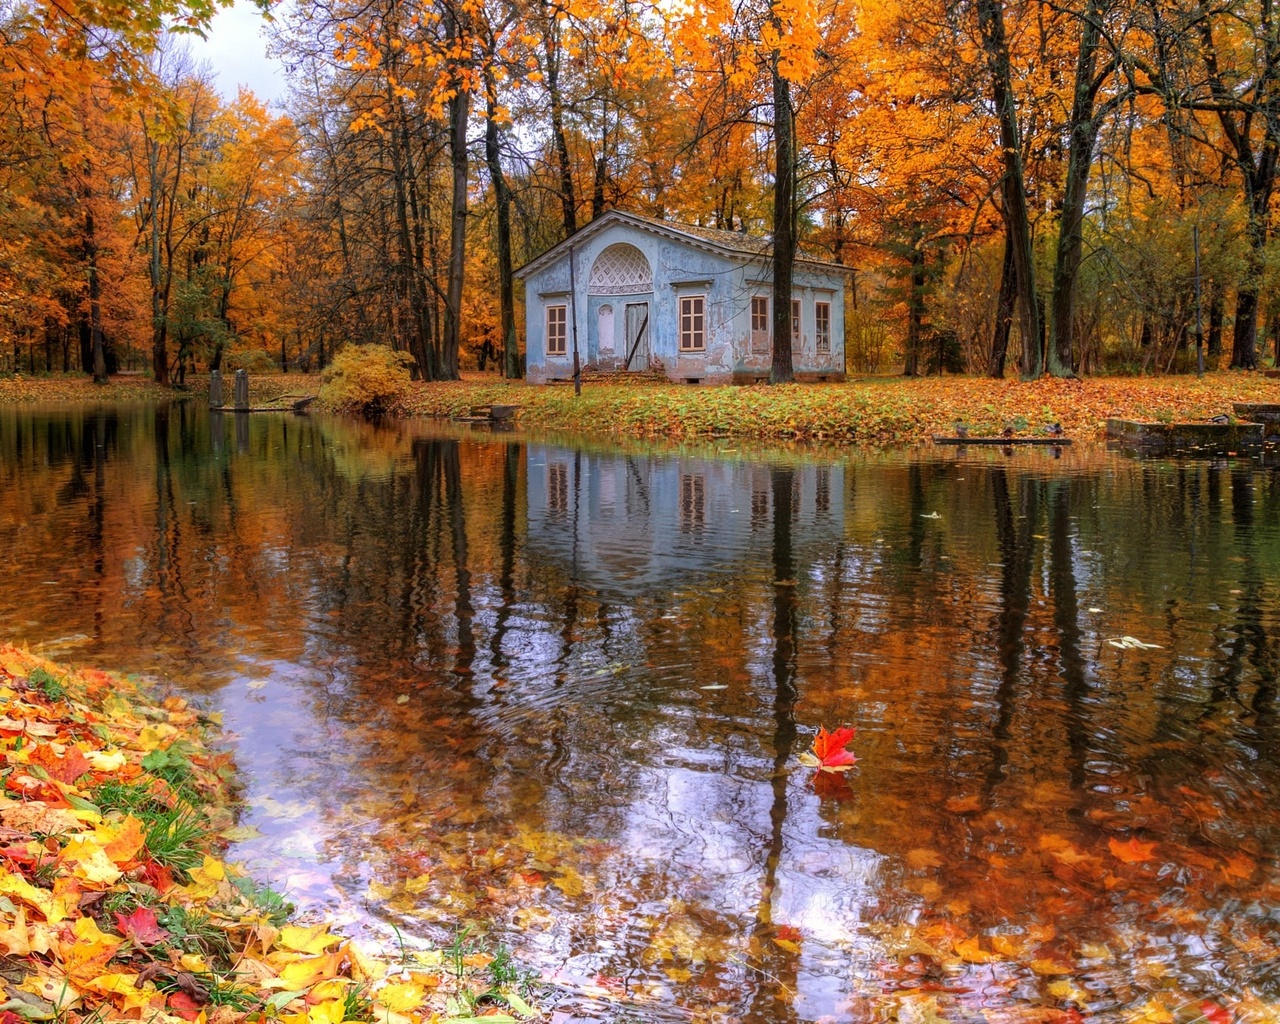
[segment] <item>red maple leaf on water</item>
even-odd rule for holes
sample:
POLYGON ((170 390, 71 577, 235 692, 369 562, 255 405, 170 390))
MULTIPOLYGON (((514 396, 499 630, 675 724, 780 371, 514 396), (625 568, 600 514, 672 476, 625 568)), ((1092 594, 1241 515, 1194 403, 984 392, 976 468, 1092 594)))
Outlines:
POLYGON ((842 772, 851 770, 858 761, 854 753, 844 748, 854 739, 856 729, 851 727, 843 726, 829 733, 824 727, 820 727, 812 745, 812 753, 802 753, 798 759, 805 765, 829 772, 842 772))

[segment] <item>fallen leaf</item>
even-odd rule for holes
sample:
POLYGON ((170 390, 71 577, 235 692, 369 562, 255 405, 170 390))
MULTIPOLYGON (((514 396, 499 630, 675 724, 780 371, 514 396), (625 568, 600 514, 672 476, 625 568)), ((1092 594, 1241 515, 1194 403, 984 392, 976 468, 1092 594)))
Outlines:
POLYGON ((1116 858, 1126 863, 1132 864, 1146 862, 1154 859, 1154 852, 1158 844, 1154 842, 1150 843, 1144 843, 1132 836, 1129 840, 1122 842, 1115 838, 1111 838, 1108 845, 1111 852, 1116 858))
POLYGON ((170 933, 158 924, 154 910, 148 907, 140 907, 128 915, 117 913, 115 917, 120 932, 137 946, 152 945, 168 937, 170 933))
POLYGON ((840 727, 829 734, 824 727, 820 727, 812 743, 812 753, 799 754, 799 761, 807 766, 830 772, 842 772, 851 770, 858 760, 852 752, 844 749, 855 737, 855 729, 851 727, 840 727))

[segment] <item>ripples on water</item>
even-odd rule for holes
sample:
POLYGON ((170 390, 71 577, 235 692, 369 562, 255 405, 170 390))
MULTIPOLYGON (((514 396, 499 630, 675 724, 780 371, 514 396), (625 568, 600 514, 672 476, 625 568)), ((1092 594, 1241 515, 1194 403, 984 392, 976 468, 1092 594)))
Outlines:
POLYGON ((1245 462, 1137 462, 1095 451, 863 457, 580 449, 487 434, 445 437, 408 424, 378 430, 324 419, 235 419, 180 406, 95 413, 0 410, 0 550, 11 569, 0 586, 0 629, 70 660, 163 675, 222 710, 249 787, 246 820, 265 834, 233 852, 308 907, 324 907, 375 937, 394 925, 413 942, 447 939, 455 922, 476 922, 561 989, 564 1012, 661 1020, 969 1019, 1192 1018, 1219 1005, 1252 1020, 1278 999, 1276 681, 1280 663, 1280 487, 1275 470, 1245 462), (794 761, 818 725, 856 724, 857 771, 817 782, 794 761))

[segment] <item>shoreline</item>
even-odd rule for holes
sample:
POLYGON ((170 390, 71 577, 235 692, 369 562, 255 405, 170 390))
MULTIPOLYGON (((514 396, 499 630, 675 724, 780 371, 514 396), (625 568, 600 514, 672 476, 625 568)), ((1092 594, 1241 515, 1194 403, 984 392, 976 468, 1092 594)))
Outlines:
MULTIPOLYGON (((1200 378, 1181 376, 1021 380, 968 377, 924 378, 870 377, 847 383, 702 387, 650 383, 633 384, 585 379, 581 397, 568 385, 535 385, 472 374, 460 382, 412 383, 395 414, 400 417, 450 418, 466 414, 473 405, 504 404, 517 406, 518 426, 595 436, 682 440, 729 438, 888 449, 930 443, 933 434, 953 434, 956 420, 964 421, 973 436, 997 434, 1008 425, 1021 437, 1041 436, 1048 425, 1059 421, 1067 436, 1084 441, 1103 440, 1107 417, 1159 421, 1200 421, 1231 411, 1232 402, 1280 403, 1280 381, 1258 372, 1217 371, 1200 378)), ((208 375, 193 376, 186 392, 158 387, 140 375, 119 376, 99 387, 83 376, 0 379, 0 405, 150 402, 170 399, 207 400, 208 375)), ((319 375, 280 374, 251 376, 251 402, 256 405, 287 395, 312 395, 319 391, 319 375)))
POLYGON ((231 1024, 277 1017, 283 1024, 417 1024, 438 1019, 477 1019, 482 1010, 500 1009, 506 1022, 537 1016, 515 983, 498 971, 496 957, 475 948, 455 957, 447 950, 401 950, 395 957, 348 940, 324 920, 299 923, 288 900, 221 858, 235 835, 236 770, 230 755, 213 744, 220 721, 177 696, 164 696, 115 673, 68 667, 0 642, 0 763, 5 787, 0 799, 0 951, 6 955, 4 1022, 56 1020, 59 1024, 130 1018, 161 1024, 231 1024))

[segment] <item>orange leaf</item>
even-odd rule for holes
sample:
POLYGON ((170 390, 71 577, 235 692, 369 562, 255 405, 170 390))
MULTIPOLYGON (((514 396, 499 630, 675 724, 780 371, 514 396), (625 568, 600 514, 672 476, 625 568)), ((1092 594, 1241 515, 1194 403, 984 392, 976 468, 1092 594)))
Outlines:
POLYGON ((29 758, 30 762, 43 768, 50 778, 70 785, 82 775, 91 770, 91 765, 82 753, 76 747, 69 747, 64 755, 60 755, 47 745, 41 745, 32 751, 29 758))
POLYGON ((980 939, 976 936, 954 943, 954 950, 956 955, 966 962, 976 964, 996 962, 1002 959, 999 955, 980 949, 980 939))
POLYGON ((852 752, 844 749, 854 738, 855 730, 850 727, 840 727, 829 734, 824 727, 820 727, 812 745, 813 754, 817 759, 821 769, 838 769, 844 766, 852 766, 858 760, 852 752))
POLYGON ((1116 858, 1126 863, 1132 864, 1145 862, 1154 859, 1154 854, 1157 844, 1140 842, 1136 837, 1122 843, 1116 838, 1109 839, 1109 849, 1116 858))

